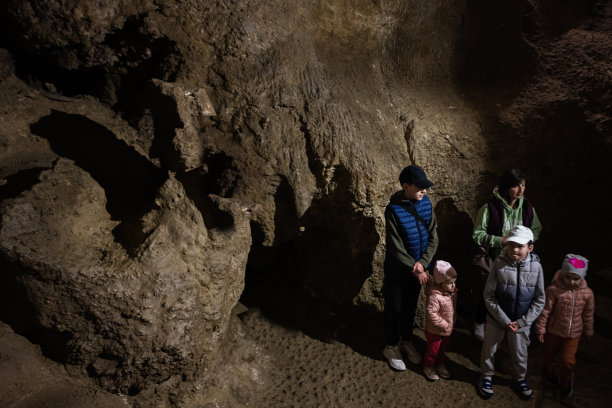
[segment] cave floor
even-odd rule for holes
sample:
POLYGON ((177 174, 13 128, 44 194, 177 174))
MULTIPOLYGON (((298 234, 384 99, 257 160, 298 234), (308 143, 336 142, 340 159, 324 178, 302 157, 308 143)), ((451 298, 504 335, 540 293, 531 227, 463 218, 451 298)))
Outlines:
MULTIPOLYGON (((609 336, 595 335, 591 342, 582 341, 577 356, 575 391, 572 399, 563 399, 557 389, 544 384, 540 375, 541 345, 534 340, 529 349, 529 369, 528 380, 534 391, 534 398, 527 402, 522 401, 511 388, 510 377, 505 372, 510 363, 510 358, 503 348, 498 352, 496 366, 501 372, 493 380, 495 395, 487 402, 478 396, 475 384, 479 378, 478 363, 481 343, 472 338, 465 322, 460 321, 452 337, 448 353, 451 379, 428 382, 423 375, 421 366, 409 365, 405 372, 393 372, 383 359, 380 349, 374 350, 375 339, 352 342, 313 338, 297 330, 283 327, 271 322, 256 308, 241 315, 241 320, 252 337, 271 356, 275 369, 269 386, 248 403, 249 407, 443 407, 484 407, 493 404, 498 407, 531 406, 544 407, 599 407, 607 405, 611 394, 609 387, 612 379, 611 357, 607 352, 599 353, 595 350, 609 350, 612 344, 609 336)), ((425 348, 423 332, 417 329, 416 348, 423 352, 425 348)), ((346 338, 348 333, 336 333, 339 339, 346 338)), ((364 325, 369 324, 364 317, 364 325)), ((340 329, 349 332, 349 328, 340 329)))

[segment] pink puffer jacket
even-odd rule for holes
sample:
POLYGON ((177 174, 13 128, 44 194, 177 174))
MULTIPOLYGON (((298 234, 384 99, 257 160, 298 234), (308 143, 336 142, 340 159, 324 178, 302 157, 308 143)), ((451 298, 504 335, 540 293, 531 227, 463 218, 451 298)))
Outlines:
POLYGON ((435 284, 431 278, 427 284, 426 321, 426 330, 431 333, 443 336, 450 336, 456 321, 456 310, 457 288, 450 294, 444 290, 440 285, 435 284))
POLYGON ((582 280, 579 287, 573 290, 564 284, 561 270, 556 272, 551 285, 546 290, 546 302, 543 311, 535 323, 535 332, 539 335, 549 333, 564 338, 577 338, 582 335, 589 336, 593 336, 594 299, 594 295, 592 291, 588 286, 586 280, 582 280))

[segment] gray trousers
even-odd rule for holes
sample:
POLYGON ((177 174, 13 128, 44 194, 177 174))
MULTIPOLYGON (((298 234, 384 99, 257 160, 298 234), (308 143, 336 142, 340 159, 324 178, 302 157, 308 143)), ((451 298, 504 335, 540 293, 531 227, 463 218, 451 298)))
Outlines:
POLYGON ((522 327, 520 331, 514 332, 503 326, 489 315, 487 315, 484 338, 481 353, 481 374, 483 378, 491 378, 494 374, 494 369, 495 355, 505 336, 507 335, 509 351, 514 367, 514 372, 513 376, 516 381, 526 378, 527 368, 530 327, 522 327))

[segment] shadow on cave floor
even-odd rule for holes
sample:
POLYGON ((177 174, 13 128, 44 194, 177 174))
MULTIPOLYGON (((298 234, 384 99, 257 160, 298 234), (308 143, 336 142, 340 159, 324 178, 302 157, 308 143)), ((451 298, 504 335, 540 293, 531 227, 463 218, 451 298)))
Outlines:
POLYGON ((323 342, 330 343, 338 342, 346 345, 359 354, 375 359, 382 359, 381 351, 384 346, 383 325, 382 314, 373 308, 317 299, 288 283, 284 283, 282 277, 270 276, 263 278, 256 272, 248 271, 245 289, 240 301, 247 307, 259 309, 264 316, 276 324, 298 331, 323 342))

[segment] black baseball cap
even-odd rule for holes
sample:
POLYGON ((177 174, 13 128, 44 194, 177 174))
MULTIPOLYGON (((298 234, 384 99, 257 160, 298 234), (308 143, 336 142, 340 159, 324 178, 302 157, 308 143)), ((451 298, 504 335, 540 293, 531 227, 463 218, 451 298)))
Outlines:
POLYGON ((422 189, 426 189, 434 185, 427 177, 423 169, 417 165, 409 165, 402 170, 399 176, 400 183, 404 183, 413 184, 422 189))

